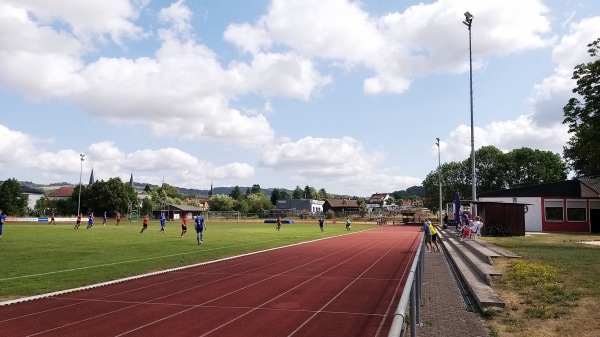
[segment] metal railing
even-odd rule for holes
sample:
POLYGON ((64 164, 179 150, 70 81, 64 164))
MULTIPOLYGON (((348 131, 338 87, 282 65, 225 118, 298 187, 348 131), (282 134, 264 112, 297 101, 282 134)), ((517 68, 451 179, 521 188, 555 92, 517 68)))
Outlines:
POLYGON ((424 252, 425 244, 424 246, 425 235, 423 234, 406 282, 397 308, 395 312, 392 324, 389 331, 388 337, 399 337, 405 335, 407 326, 406 322, 407 316, 406 309, 409 308, 409 328, 411 337, 416 337, 416 325, 421 323, 420 316, 420 307, 419 303, 421 298, 423 281, 425 256, 424 252))

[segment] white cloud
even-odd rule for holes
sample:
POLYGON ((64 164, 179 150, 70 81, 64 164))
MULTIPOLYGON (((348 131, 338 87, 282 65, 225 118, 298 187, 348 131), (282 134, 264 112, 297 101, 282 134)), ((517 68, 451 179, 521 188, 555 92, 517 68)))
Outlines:
MULTIPOLYGON (((76 177, 82 169, 87 176, 93 167, 95 180, 107 180, 113 177, 120 177, 125 181, 133 171, 135 181, 156 184, 161 183, 162 176, 156 172, 164 174, 170 184, 176 186, 183 186, 191 188, 205 188, 212 181, 221 181, 245 179, 252 177, 255 171, 253 167, 247 163, 233 162, 222 165, 217 165, 199 159, 195 156, 175 148, 166 148, 154 150, 148 149, 125 153, 112 142, 106 141, 90 144, 85 151, 85 160, 81 164, 79 152, 71 149, 66 149, 55 152, 47 151, 40 146, 41 141, 23 133, 11 130, 0 124, 0 132, 3 136, 3 140, 0 144, 0 175, 5 176, 12 174, 26 175, 26 172, 39 170, 43 166, 44 176, 51 182, 58 177, 69 176, 76 177)), ((75 183, 72 178, 70 182, 75 183)))
POLYGON ((138 17, 140 9, 144 7, 147 1, 135 1, 139 4, 138 8, 134 7, 131 1, 125 0, 93 0, 79 1, 75 0, 59 1, 11 0, 3 0, 4 3, 21 8, 32 13, 40 25, 66 24, 70 27, 74 35, 79 39, 85 41, 95 39, 104 40, 107 35, 116 43, 120 44, 124 38, 139 38, 143 36, 143 30, 131 22, 138 17))
POLYGON ((356 139, 349 137, 338 139, 305 137, 295 142, 288 142, 266 148, 263 154, 262 164, 266 167, 276 170, 282 170, 292 175, 296 181, 309 181, 316 186, 330 186, 334 184, 351 194, 366 195, 375 187, 382 191, 387 190, 392 186, 403 186, 405 188, 422 183, 420 178, 396 176, 394 172, 384 172, 380 165, 384 162, 385 156, 379 152, 368 152, 356 139))
MULTIPOLYGON (((476 16, 473 25, 473 39, 477 41, 474 49, 475 55, 505 54, 545 47, 552 43, 553 37, 549 36, 550 24, 547 7, 540 0, 478 1, 467 1, 443 0, 430 4, 421 4, 409 7, 402 13, 397 12, 375 17, 364 11, 359 2, 344 0, 325 1, 313 0, 273 0, 268 12, 253 24, 248 23, 229 25, 224 37, 245 51, 255 54, 284 46, 304 56, 330 60, 346 65, 361 65, 373 71, 374 76, 365 80, 364 89, 366 93, 373 94, 384 92, 402 93, 407 90, 413 78, 439 72, 462 72, 469 69, 463 50, 455 46, 468 48, 467 29, 461 22, 466 7, 476 16), (250 39, 244 39, 243 33, 249 33, 250 39)), ((484 63, 476 58, 474 67, 482 67, 484 63)))

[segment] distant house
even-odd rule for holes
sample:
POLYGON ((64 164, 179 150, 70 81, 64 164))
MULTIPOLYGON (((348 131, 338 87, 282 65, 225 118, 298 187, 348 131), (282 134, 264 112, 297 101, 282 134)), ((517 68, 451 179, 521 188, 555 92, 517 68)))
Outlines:
POLYGON ((579 178, 560 182, 542 184, 512 189, 481 193, 477 196, 479 201, 489 201, 526 204, 525 209, 525 231, 557 232, 585 232, 600 233, 600 178, 579 178))
POLYGON ((49 200, 67 200, 71 198, 75 190, 75 186, 64 186, 49 192, 47 196, 49 200))
POLYGON ((170 220, 170 221, 182 219, 184 215, 188 215, 191 224, 193 216, 199 215, 197 213, 205 211, 199 207, 187 205, 173 205, 169 204, 164 207, 165 208, 153 210, 152 213, 153 217, 157 218, 159 216, 163 213, 165 214, 166 218, 170 220))
POLYGON ((343 198, 339 199, 326 199, 323 205, 323 212, 327 213, 330 209, 338 216, 342 216, 352 214, 358 214, 359 210, 359 206, 357 200, 352 200, 343 198))
POLYGON ((277 200, 275 209, 273 213, 285 213, 285 215, 295 215, 299 213, 306 212, 313 214, 319 214, 323 213, 323 206, 325 202, 321 200, 309 199, 283 199, 281 200, 277 200))
POLYGON ((368 212, 379 211, 383 211, 395 208, 397 205, 390 203, 389 205, 387 201, 392 199, 391 193, 376 193, 372 194, 367 203, 367 208, 368 212))
POLYGON ((27 195, 28 197, 28 208, 32 209, 36 208, 35 207, 36 202, 44 196, 44 192, 40 190, 39 190, 25 185, 21 185, 21 193, 27 195))
POLYGON ((208 211, 209 209, 209 198, 185 198, 184 201, 186 203, 193 201, 197 202, 199 206, 198 207, 202 209, 204 211, 208 211))

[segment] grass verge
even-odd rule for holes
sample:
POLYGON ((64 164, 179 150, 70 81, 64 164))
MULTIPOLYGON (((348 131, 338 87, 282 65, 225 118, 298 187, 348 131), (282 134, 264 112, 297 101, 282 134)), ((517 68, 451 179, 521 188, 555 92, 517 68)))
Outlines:
POLYGON ((522 237, 494 238, 485 239, 520 255, 524 259, 503 260, 498 266, 503 273, 501 280, 494 286, 507 305, 505 311, 487 318, 494 335, 508 337, 575 336, 588 337, 600 335, 600 323, 589 318, 595 317, 600 299, 600 285, 597 281, 597 276, 600 271, 600 246, 584 244, 588 241, 600 241, 600 235, 551 234, 541 234, 522 237))

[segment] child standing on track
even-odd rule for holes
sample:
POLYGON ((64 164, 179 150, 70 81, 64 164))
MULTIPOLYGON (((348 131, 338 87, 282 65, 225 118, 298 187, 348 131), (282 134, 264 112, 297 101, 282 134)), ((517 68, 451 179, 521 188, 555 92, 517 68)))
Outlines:
POLYGON ((196 225, 197 239, 198 245, 199 245, 203 243, 203 230, 206 228, 204 219, 201 212, 200 212, 196 218, 195 221, 196 225))

